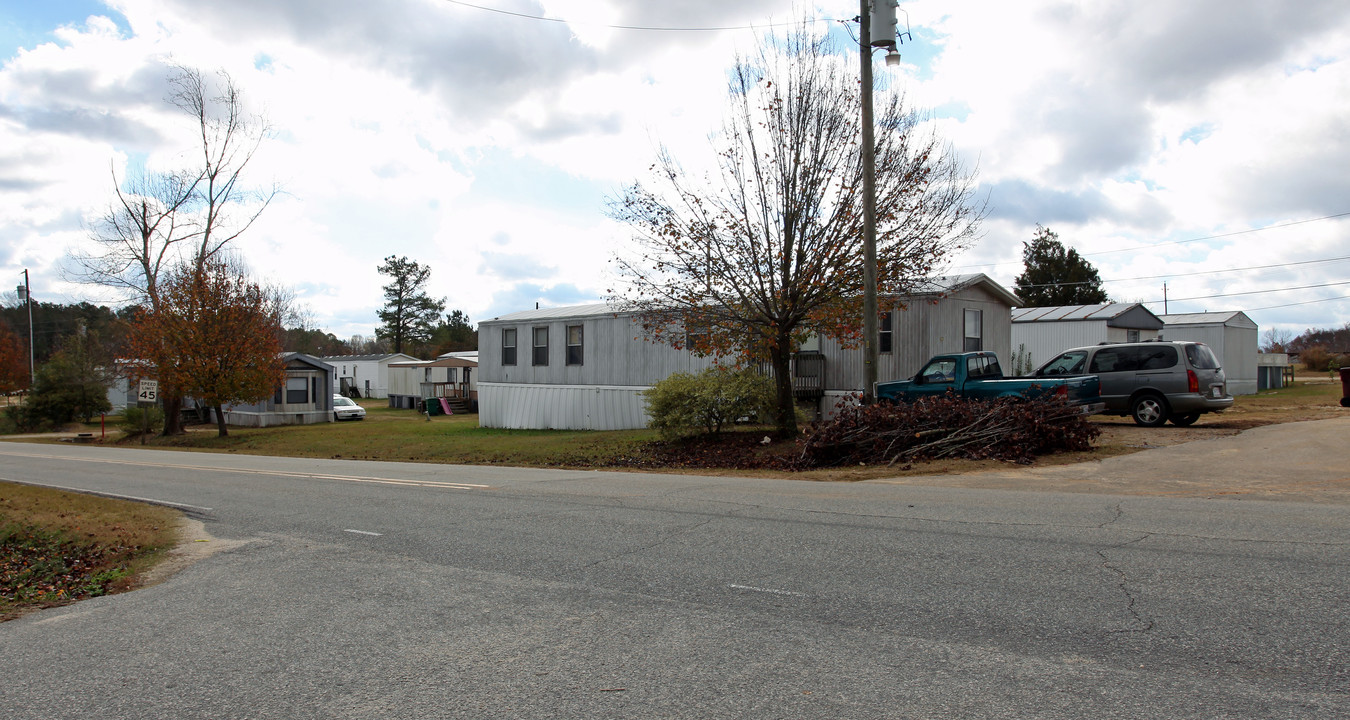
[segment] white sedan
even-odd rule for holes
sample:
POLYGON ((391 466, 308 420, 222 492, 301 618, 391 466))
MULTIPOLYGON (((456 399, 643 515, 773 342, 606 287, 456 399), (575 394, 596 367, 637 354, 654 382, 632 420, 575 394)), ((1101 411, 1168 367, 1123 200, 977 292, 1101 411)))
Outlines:
POLYGON ((363 420, 366 414, 366 410, 351 399, 344 396, 335 394, 333 398, 334 421, 340 421, 346 419, 363 420))

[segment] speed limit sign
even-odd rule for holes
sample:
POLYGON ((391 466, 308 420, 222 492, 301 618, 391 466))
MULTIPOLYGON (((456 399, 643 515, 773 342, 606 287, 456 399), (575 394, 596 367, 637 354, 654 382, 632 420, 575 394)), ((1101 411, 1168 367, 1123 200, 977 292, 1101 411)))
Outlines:
POLYGON ((157 403, 158 384, 156 380, 149 380, 143 379, 139 381, 137 397, 137 401, 139 405, 152 405, 157 403))

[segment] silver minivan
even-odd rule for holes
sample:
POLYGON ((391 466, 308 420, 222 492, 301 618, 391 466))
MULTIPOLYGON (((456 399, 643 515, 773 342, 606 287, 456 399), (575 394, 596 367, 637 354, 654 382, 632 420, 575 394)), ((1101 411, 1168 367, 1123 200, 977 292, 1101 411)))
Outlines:
POLYGON ((1226 392, 1226 377, 1211 349, 1203 343, 1172 341, 1149 341, 1133 343, 1107 344, 1066 350, 1036 370, 1032 375, 1040 377, 1088 374, 1100 377, 1104 414, 1132 416, 1137 425, 1159 427, 1169 421, 1178 426, 1190 426, 1204 413, 1223 411, 1233 405, 1233 397, 1226 392))

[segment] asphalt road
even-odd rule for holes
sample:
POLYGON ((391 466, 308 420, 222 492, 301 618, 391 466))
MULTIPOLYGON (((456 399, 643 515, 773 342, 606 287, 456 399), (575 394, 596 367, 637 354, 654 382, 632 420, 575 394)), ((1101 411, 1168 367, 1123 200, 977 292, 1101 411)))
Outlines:
POLYGON ((825 484, 795 481, 288 459, 0 443, 0 479, 54 485, 173 503, 204 523, 218 552, 151 588, 40 612, 0 625, 0 718, 1350 718, 1349 516, 1341 504, 988 490, 879 483, 825 484))

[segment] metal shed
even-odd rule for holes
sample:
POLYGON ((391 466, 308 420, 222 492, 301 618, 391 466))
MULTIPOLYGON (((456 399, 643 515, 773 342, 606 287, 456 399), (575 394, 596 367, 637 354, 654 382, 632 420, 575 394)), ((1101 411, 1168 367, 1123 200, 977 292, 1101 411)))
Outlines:
POLYGON ((1134 342, 1157 339, 1164 324, 1160 318, 1139 303, 1106 303, 1094 305, 1016 308, 1012 312, 1011 346, 1014 352, 1022 348, 1030 355, 1033 369, 1066 349, 1094 345, 1106 342, 1134 342))
POLYGON ((1257 363, 1259 336, 1259 326, 1241 311, 1226 311, 1162 315, 1165 326, 1161 336, 1164 340, 1203 342, 1212 349, 1225 371, 1230 394, 1255 394, 1259 388, 1257 363))

